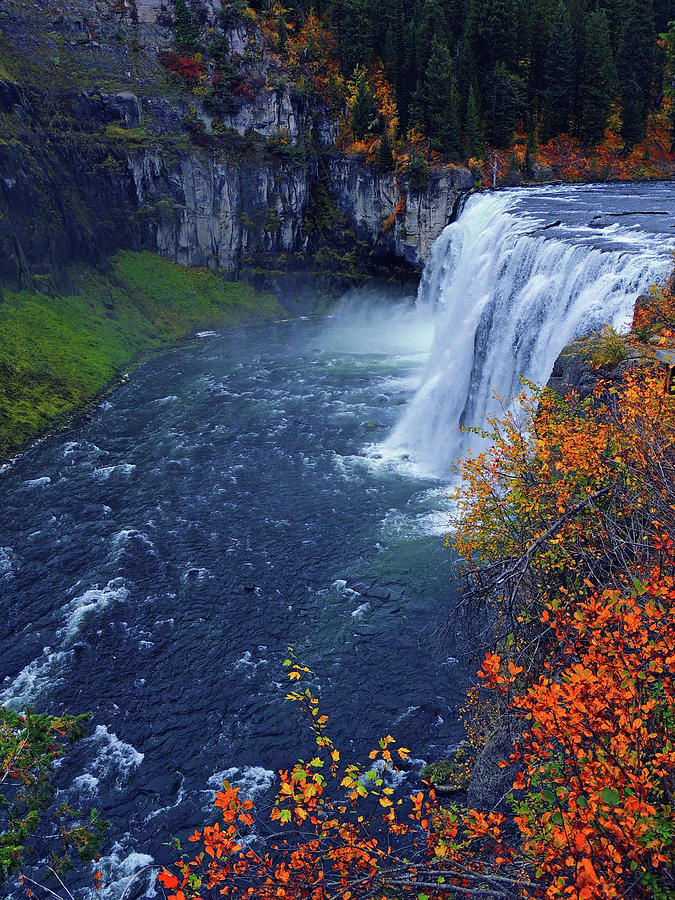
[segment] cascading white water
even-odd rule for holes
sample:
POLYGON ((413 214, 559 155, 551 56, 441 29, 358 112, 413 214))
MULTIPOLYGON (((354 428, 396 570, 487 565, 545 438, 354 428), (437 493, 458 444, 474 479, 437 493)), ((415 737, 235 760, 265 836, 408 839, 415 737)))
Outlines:
POLYGON ((567 237, 559 231, 541 231, 542 222, 514 211, 522 193, 481 194, 470 198, 458 221, 447 227, 436 242, 420 288, 417 305, 427 312, 433 307, 436 327, 431 353, 419 388, 382 450, 387 457, 407 455, 421 474, 443 476, 449 472, 453 459, 467 450, 467 435, 462 433, 461 426, 481 425, 497 408, 494 394, 510 397, 520 390, 520 376, 542 385, 548 380, 557 355, 572 338, 595 332, 610 323, 618 332, 629 328, 635 299, 670 270, 669 243, 660 236, 640 235, 616 225, 603 234, 604 243, 597 247, 578 237, 590 228, 578 228, 567 237))

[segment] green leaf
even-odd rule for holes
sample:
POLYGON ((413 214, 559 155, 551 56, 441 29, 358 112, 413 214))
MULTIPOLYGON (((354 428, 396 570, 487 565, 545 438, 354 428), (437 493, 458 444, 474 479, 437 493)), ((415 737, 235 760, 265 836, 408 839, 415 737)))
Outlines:
POLYGON ((280 822, 285 823, 290 822, 291 818, 291 810, 285 809, 280 811, 280 822))
POLYGON ((588 806, 588 801, 586 797, 582 795, 578 797, 577 801, 577 805, 582 808, 584 808, 588 806))
POLYGON ((541 792, 542 797, 548 802, 553 804, 557 803, 557 798, 554 792, 548 789, 543 789, 541 792))
POLYGON ((619 792, 615 789, 611 788, 604 788, 602 792, 602 801, 607 804, 611 806, 617 806, 621 800, 619 792))
POLYGON ((554 824, 559 826, 563 826, 563 820, 560 811, 556 811, 551 817, 550 821, 554 824))

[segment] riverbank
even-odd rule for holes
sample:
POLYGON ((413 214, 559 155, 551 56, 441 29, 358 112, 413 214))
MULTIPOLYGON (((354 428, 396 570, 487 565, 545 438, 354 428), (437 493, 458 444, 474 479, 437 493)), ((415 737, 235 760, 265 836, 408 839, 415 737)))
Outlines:
POLYGON ((231 326, 247 321, 274 318, 284 311, 273 297, 240 282, 230 283, 205 269, 184 267, 149 252, 119 251, 100 270, 83 264, 70 267, 65 274, 64 286, 55 290, 47 283, 43 291, 4 291, 0 308, 0 456, 7 458, 52 427, 66 423, 71 416, 111 385, 123 371, 144 355, 172 345, 200 327, 231 326))

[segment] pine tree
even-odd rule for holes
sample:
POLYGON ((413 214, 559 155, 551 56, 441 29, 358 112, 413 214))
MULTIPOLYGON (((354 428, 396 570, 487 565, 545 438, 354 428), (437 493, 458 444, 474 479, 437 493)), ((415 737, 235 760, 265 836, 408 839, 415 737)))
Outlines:
POLYGON ((174 12, 174 27, 175 43, 178 50, 190 52, 194 50, 199 36, 199 27, 195 21, 191 12, 185 0, 173 0, 174 12))
POLYGON ((383 172, 391 172, 394 168, 395 163, 391 143, 386 128, 381 138, 376 159, 376 165, 379 170, 383 172))
POLYGON ((369 63, 373 52, 373 18, 370 13, 369 0, 333 0, 331 7, 330 20, 337 37, 337 47, 343 71, 350 77, 357 65, 364 65, 369 63))
POLYGON ((352 106, 350 123, 351 129, 356 139, 362 140, 372 128, 377 116, 374 99, 366 80, 364 72, 360 70, 357 74, 355 99, 352 106))
POLYGON ((541 102, 541 95, 544 83, 544 69, 549 45, 550 33, 550 9, 540 0, 531 8, 528 24, 528 57, 529 61, 528 74, 528 113, 531 120, 539 117, 541 102))
POLYGON ((528 131, 527 138, 523 171, 524 178, 529 181, 533 181, 536 176, 536 168, 538 149, 538 145, 535 127, 532 123, 528 131))
POLYGON ((552 17, 546 57, 544 64, 544 82, 542 102, 542 120, 541 133, 544 144, 552 137, 569 130, 570 113, 574 90, 574 71, 575 53, 572 30, 568 12, 563 2, 559 2, 552 17))
POLYGON ((520 55, 519 29, 521 0, 471 0, 466 33, 471 45, 476 64, 476 72, 482 92, 487 90, 496 64, 504 63, 510 71, 514 71, 520 55))
POLYGON ((611 108, 612 100, 615 94, 617 77, 611 49, 609 25, 605 13, 598 9, 589 18, 587 26, 581 84, 582 105, 579 126, 579 134, 585 145, 595 144, 602 140, 611 108))
POLYGON ((489 144, 498 147, 505 147, 511 144, 519 119, 523 116, 526 104, 526 86, 520 77, 510 72, 504 63, 499 63, 494 67, 489 94, 489 105, 487 109, 487 133, 489 144))
POLYGON ((617 66, 620 78, 623 115, 622 135, 628 148, 643 139, 646 133, 646 124, 656 80, 656 35, 654 27, 652 0, 626 0, 620 53, 617 66))
POLYGON ((473 86, 470 89, 467 107, 465 130, 465 146, 468 159, 473 157, 483 159, 487 159, 487 149, 485 141, 484 133, 479 111, 476 92, 473 86))
POLYGON ((473 86, 477 106, 478 93, 475 62, 471 48, 470 41, 465 37, 458 42, 457 69, 457 82, 456 87, 459 99, 460 116, 463 121, 467 121, 469 95, 473 86))
POLYGON ((425 96, 427 127, 431 148, 441 152, 458 153, 460 149, 460 130, 457 112, 457 103, 453 88, 453 62, 448 47, 436 36, 432 43, 431 53, 425 76, 425 96))

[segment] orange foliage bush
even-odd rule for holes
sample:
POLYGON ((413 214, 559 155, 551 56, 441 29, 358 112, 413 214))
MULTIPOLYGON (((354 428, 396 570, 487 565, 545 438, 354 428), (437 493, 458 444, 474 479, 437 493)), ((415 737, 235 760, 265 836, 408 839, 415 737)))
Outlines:
MULTIPOLYGON (((660 881, 672 883, 673 848, 675 844, 675 591, 673 579, 673 541, 664 535, 654 542, 663 551, 664 563, 655 567, 647 581, 636 581, 630 592, 608 591, 593 595, 578 605, 573 614, 554 605, 542 615, 544 623, 553 622, 560 663, 511 701, 511 706, 526 722, 527 731, 512 758, 522 764, 513 787, 529 790, 529 797, 515 804, 515 821, 523 837, 522 852, 536 868, 537 877, 547 881, 546 896, 599 900, 623 896, 632 884, 635 897, 646 893, 660 881)), ((511 662, 502 674, 502 658, 491 653, 482 667, 485 680, 500 691, 515 685, 522 669, 511 662)))
MULTIPOLYGON (((670 118, 673 100, 666 98, 657 112, 649 117, 647 137, 628 151, 619 133, 620 123, 620 108, 615 109, 602 142, 593 147, 585 147, 579 139, 566 134, 558 135, 537 149, 537 164, 550 172, 550 176, 571 182, 670 178, 675 170, 675 155, 672 151, 670 118)), ((511 147, 494 149, 490 156, 490 164, 479 166, 482 183, 487 187, 492 185, 493 171, 496 164, 497 182, 504 182, 514 159, 523 172, 526 149, 526 136, 521 128, 511 147)))

